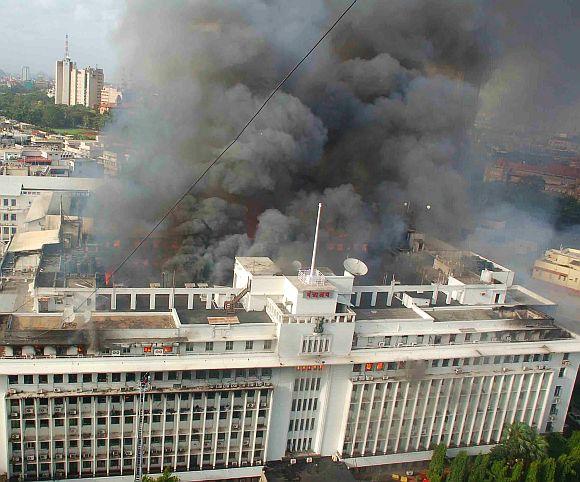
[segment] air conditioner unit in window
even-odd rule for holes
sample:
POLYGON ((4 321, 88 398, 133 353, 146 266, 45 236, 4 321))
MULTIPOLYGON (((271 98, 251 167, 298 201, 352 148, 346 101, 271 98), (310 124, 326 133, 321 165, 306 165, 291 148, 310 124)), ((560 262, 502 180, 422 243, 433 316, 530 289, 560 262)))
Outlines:
POLYGON ((163 355, 163 349, 159 348, 157 348, 153 350, 153 354, 156 355, 163 355))
POLYGON ((62 453, 55 453, 54 456, 54 458, 58 460, 62 460, 64 458, 64 454, 62 453))
POLYGON ((297 463, 297 459, 293 458, 291 458, 289 462, 291 466, 292 465, 293 465, 297 463))
POLYGON ((254 465, 262 465, 262 460, 259 459, 254 461, 254 465))
POLYGON ((554 402, 555 403, 560 403, 561 399, 561 397, 557 396, 556 397, 555 396, 553 400, 554 402))
POLYGON ((27 456, 26 457, 27 461, 33 461, 35 460, 35 456, 33 455, 29 455, 27 456))
POLYGON ((11 412, 11 417, 14 418, 18 418, 19 416, 19 412, 11 412))
POLYGON ((306 463, 311 463, 313 462, 313 458, 311 457, 307 457, 306 459, 306 463))
POLYGON ((232 426, 233 429, 239 429, 239 424, 237 423, 233 423, 232 426))
POLYGON ((386 346, 385 342, 378 342, 378 347, 380 348, 384 348, 386 346))
POLYGON ((12 458, 13 463, 14 462, 18 462, 20 461, 20 457, 16 455, 15 454, 12 458))
POLYGON ((111 355, 114 356, 120 356, 121 354, 121 350, 111 350, 111 355))
POLYGON ((563 360, 562 363, 563 366, 567 366, 570 365, 570 360, 563 360))
POLYGON ((120 454, 121 453, 117 450, 113 450, 111 453, 113 457, 118 457, 120 454))
POLYGON ((28 414, 34 414, 34 408, 25 408, 25 413, 28 414))
POLYGON ((39 456, 40 460, 48 460, 48 455, 46 454, 40 454, 39 456))
POLYGON ((256 405, 252 402, 248 402, 247 404, 247 408, 254 408, 255 406, 256 405))
POLYGON ((129 450, 125 450, 127 451, 124 451, 124 455, 129 457, 132 456, 133 456, 133 451, 129 450))
POLYGON ((232 467, 238 467, 238 462, 236 461, 232 461, 231 464, 232 467))
POLYGON ((78 413, 79 412, 75 409, 73 409, 69 411, 69 415, 77 415, 78 413))

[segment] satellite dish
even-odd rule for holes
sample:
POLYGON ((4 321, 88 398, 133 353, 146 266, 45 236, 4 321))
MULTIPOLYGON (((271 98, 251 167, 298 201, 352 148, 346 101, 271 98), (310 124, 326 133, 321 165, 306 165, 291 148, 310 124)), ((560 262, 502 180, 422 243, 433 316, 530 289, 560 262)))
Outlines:
POLYGON ((294 260, 292 263, 293 268, 297 271, 299 271, 302 267, 302 263, 298 260, 294 260))
POLYGON ((368 268, 366 264, 362 261, 358 259, 354 258, 348 258, 344 261, 343 265, 346 271, 355 276, 362 276, 368 274, 368 268))

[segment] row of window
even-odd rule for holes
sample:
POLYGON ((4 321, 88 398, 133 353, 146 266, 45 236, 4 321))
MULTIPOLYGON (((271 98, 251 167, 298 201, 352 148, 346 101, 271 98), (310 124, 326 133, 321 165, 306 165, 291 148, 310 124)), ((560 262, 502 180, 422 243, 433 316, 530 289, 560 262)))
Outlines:
MULTIPOLYGON (((503 364, 542 362, 549 362, 552 358, 551 354, 530 354, 526 355, 517 355, 470 357, 471 358, 436 359, 431 361, 431 367, 458 367, 474 365, 503 364)), ((381 371, 387 371, 401 369, 406 367, 406 361, 399 361, 397 362, 385 362, 358 364, 353 364, 353 372, 357 373, 381 371)), ((559 377, 563 377, 565 373, 565 366, 559 370, 559 377)))
POLYGON ((321 378, 317 377, 315 378, 299 378, 295 379, 293 391, 295 392, 302 391, 316 391, 320 390, 321 378))
POLYGON ((3 198, 3 202, 2 203, 3 207, 15 207, 16 205, 16 199, 14 198, 3 198))
MULTIPOLYGON (((212 341, 207 341, 209 342, 205 342, 205 352, 212 352, 216 347, 216 343, 212 341)), ((245 340, 245 350, 254 350, 257 344, 252 340, 245 340)), ((233 351, 236 344, 236 342, 232 341, 225 341, 225 351, 233 351)), ((272 340, 263 340, 261 347, 265 350, 272 350, 272 340)), ((191 342, 186 343, 186 352, 193 352, 199 344, 191 342)))
POLYGON ((305 418, 307 419, 302 419, 290 420, 289 427, 290 432, 294 431, 313 430, 315 423, 315 418, 305 418))
MULTIPOLYGON (((200 370, 194 371, 182 371, 154 372, 151 380, 158 381, 199 380, 215 380, 223 378, 272 377, 272 368, 251 368, 249 369, 200 370)), ((80 382, 87 383, 117 383, 136 382, 140 377, 139 373, 130 372, 126 373, 104 373, 66 374, 66 383, 75 384, 80 382)), ((56 374, 52 375, 8 375, 8 380, 9 384, 53 384, 65 383, 65 375, 61 374, 56 374)))
POLYGON ((5 221, 16 221, 16 214, 14 213, 8 214, 10 213, 3 213, 2 216, 2 220, 5 221))
POLYGON ((368 337, 354 338, 353 342, 353 346, 362 346, 373 347, 377 346, 382 347, 388 347, 424 345, 458 344, 462 343, 483 342, 532 341, 542 339, 548 339, 551 335, 556 336, 556 332, 560 333, 560 330, 529 330, 515 331, 517 330, 474 333, 439 335, 413 335, 368 337))
POLYGON ((308 411, 312 410, 316 411, 318 403, 318 398, 310 398, 306 399, 292 399, 291 410, 292 412, 297 411, 308 411))

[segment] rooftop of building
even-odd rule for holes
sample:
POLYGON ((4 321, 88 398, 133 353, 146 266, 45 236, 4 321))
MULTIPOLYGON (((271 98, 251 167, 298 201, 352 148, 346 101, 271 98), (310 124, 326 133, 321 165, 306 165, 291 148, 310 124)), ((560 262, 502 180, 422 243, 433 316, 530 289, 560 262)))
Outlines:
POLYGON ((186 309, 181 309, 177 310, 180 322, 184 325, 196 325, 219 324, 229 325, 259 323, 272 323, 271 318, 267 315, 265 311, 253 311, 237 310, 233 313, 220 309, 214 309, 208 310, 198 304, 192 310, 186 309))

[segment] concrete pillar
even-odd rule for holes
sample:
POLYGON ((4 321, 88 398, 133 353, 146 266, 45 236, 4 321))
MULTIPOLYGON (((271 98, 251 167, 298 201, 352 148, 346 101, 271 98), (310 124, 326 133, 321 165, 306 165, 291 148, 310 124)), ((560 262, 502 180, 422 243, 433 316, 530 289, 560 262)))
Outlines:
POLYGON ((132 310, 136 310, 136 301, 137 301, 136 297, 136 293, 131 293, 130 298, 130 309, 132 310))
POLYGON ((211 309, 212 307, 213 293, 209 293, 207 294, 206 305, 206 309, 211 309))
POLYGON ((154 310, 156 305, 156 297, 155 293, 151 293, 150 296, 150 301, 149 306, 150 310, 154 310))
POLYGON ((448 291, 446 294, 446 304, 451 304, 451 291, 448 291))
POLYGON ((376 306, 378 292, 374 291, 376 292, 372 292, 371 301, 371 305, 372 307, 376 306))
POLYGON ((193 309, 194 305, 194 295, 192 294, 188 294, 187 308, 190 310, 193 309))
POLYGON ((175 300, 175 292, 172 290, 169 295, 169 310, 171 310, 174 308, 175 300))
POLYGON ((434 287, 432 298, 431 300, 432 304, 436 304, 437 302, 438 295, 439 289, 439 284, 436 284, 434 287))
POLYGON ((116 298, 116 293, 117 292, 113 291, 111 297, 111 301, 110 306, 112 311, 116 310, 117 299, 116 298))
POLYGON ((357 292, 356 295, 355 302, 355 306, 360 306, 362 294, 362 292, 357 292))

